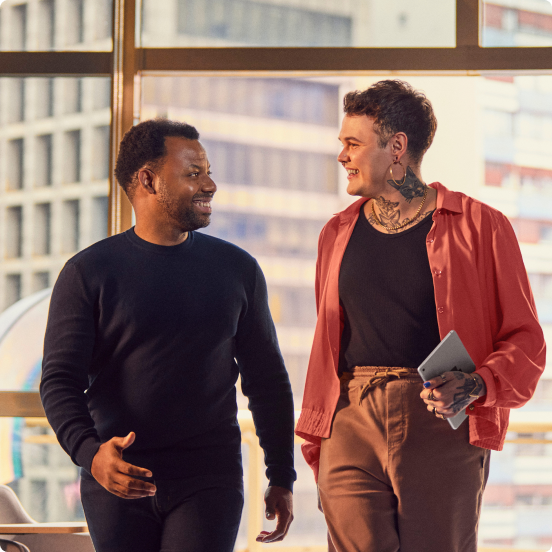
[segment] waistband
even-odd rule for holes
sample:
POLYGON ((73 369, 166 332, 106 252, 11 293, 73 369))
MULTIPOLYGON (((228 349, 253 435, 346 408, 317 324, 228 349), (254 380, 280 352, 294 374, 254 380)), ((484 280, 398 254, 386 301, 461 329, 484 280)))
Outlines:
POLYGON ((340 376, 340 381, 346 381, 362 377, 369 377, 376 376, 380 377, 394 376, 399 378, 402 377, 406 377, 414 375, 419 377, 419 374, 416 368, 400 367, 374 366, 355 366, 351 371, 343 372, 340 376))
POLYGON ((421 379, 416 368, 398 367, 372 366, 355 366, 351 372, 343 372, 340 377, 341 382, 345 382, 356 379, 367 380, 362 390, 359 400, 359 405, 365 398, 371 387, 384 384, 393 379, 399 379, 404 378, 413 379, 411 378, 421 379))

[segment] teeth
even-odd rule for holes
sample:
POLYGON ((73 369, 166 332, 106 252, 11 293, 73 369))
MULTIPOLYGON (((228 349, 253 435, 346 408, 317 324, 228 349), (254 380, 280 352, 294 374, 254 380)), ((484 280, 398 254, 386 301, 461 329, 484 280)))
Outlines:
POLYGON ((358 174, 359 172, 359 170, 347 169, 347 171, 349 175, 358 174))

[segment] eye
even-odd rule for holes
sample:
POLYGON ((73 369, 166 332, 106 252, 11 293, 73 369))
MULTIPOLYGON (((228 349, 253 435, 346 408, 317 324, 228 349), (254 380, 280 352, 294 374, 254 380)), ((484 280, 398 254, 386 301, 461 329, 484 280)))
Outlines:
POLYGON ((207 175, 210 176, 214 173, 213 172, 209 170, 208 172, 207 170, 207 175))
POLYGON ((188 175, 190 176, 198 176, 199 174, 199 172, 193 172, 188 175))

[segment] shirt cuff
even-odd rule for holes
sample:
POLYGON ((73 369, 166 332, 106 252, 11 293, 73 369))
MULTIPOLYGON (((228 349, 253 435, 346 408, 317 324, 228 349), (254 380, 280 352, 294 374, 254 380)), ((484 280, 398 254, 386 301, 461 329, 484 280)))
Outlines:
POLYGON ((490 407, 494 406, 496 402, 496 387, 493 373, 488 367, 483 366, 475 372, 483 379, 486 387, 486 394, 479 398, 474 402, 477 406, 490 407))
POLYGON ((89 437, 82 442, 74 456, 74 460, 76 464, 80 466, 85 470, 92 476, 91 467, 93 459, 99 449, 101 442, 93 437, 89 437))

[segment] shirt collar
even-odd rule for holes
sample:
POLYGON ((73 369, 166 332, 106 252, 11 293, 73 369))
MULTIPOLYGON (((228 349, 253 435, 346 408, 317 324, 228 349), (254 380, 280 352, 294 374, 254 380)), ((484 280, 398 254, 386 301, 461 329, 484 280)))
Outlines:
POLYGON ((463 212, 462 200, 462 196, 460 193, 449 190, 439 182, 434 182, 428 186, 437 190, 437 199, 436 210, 444 209, 452 212, 461 213, 463 212))
MULTIPOLYGON (((463 213, 462 196, 460 193, 449 190, 445 186, 438 182, 434 182, 428 186, 437 190, 437 197, 436 210, 444 209, 452 212, 463 213)), ((339 213, 335 213, 340 217, 340 224, 346 224, 353 218, 357 216, 362 206, 369 198, 361 198, 339 213)))

